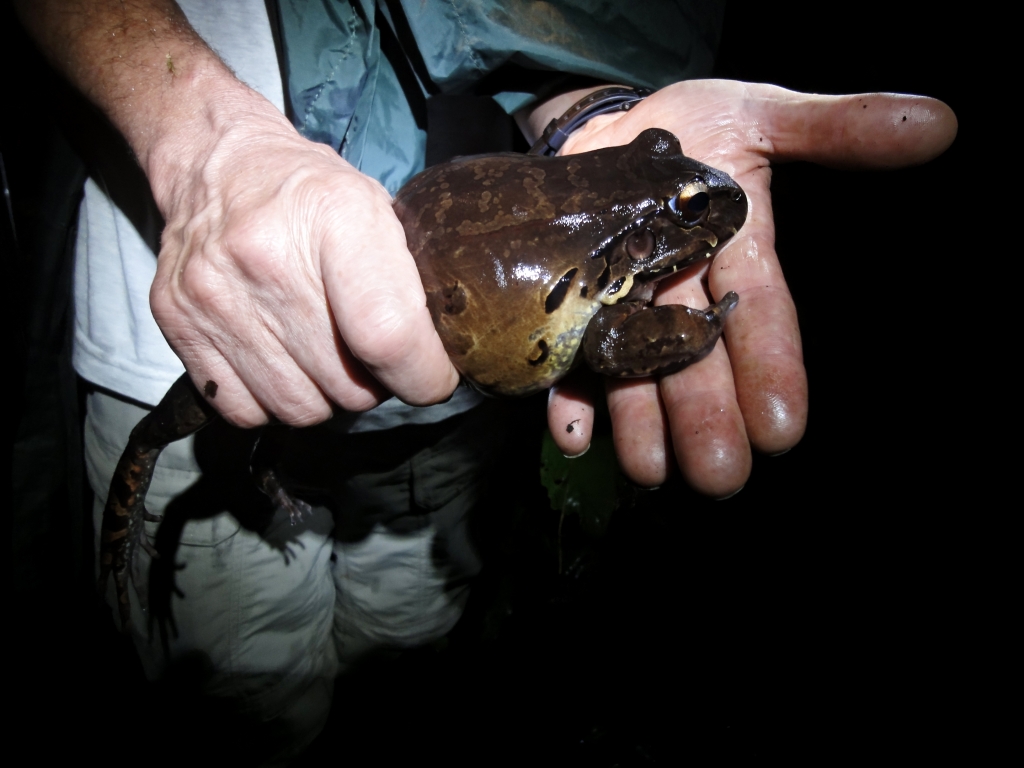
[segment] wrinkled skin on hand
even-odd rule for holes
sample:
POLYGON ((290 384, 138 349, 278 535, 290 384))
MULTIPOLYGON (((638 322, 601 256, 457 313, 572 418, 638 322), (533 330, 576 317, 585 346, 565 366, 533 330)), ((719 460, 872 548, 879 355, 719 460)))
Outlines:
MULTIPOLYGON (((727 497, 742 488, 751 472, 751 448, 773 455, 791 449, 804 435, 808 411, 808 390, 795 308, 776 256, 770 191, 771 163, 800 160, 847 168, 882 169, 922 164, 940 154, 954 141, 957 119, 944 103, 923 97, 886 94, 823 96, 795 93, 776 86, 710 80, 681 82, 658 91, 628 112, 597 117, 568 139, 562 154, 626 143, 647 127, 661 127, 677 135, 685 154, 726 172, 744 189, 751 205, 747 223, 709 265, 660 284, 654 304, 680 303, 703 308, 732 290, 741 297, 714 352, 700 364, 657 380, 609 381, 606 385, 617 455, 625 473, 641 486, 661 485, 677 462, 690 486, 712 497, 727 497)), ((570 378, 552 390, 548 415, 552 434, 564 453, 575 456, 588 448, 593 425, 593 400, 584 383, 570 378), (571 433, 564 426, 579 419, 571 433)), ((566 108, 579 96, 566 96, 566 108)))
POLYGON ((417 406, 445 399, 459 381, 433 328, 418 275, 388 193, 375 181, 360 173, 328 147, 304 140, 272 106, 254 94, 200 146, 189 148, 199 159, 176 177, 153 185, 170 193, 157 197, 167 222, 150 300, 159 325, 201 390, 207 381, 217 382, 214 406, 229 420, 244 427, 262 424, 270 415, 297 427, 328 419, 332 402, 354 412, 372 408, 392 393, 417 406))

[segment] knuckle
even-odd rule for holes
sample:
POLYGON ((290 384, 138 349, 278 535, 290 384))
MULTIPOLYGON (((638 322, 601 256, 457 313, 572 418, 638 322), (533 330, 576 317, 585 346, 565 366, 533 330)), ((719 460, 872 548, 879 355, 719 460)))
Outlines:
POLYGON ((251 398, 246 402, 236 401, 229 404, 222 402, 216 406, 222 417, 232 425, 245 429, 252 429, 263 425, 269 422, 267 413, 251 398))
POLYGON ((350 349, 357 358, 368 365, 390 368, 409 358, 417 349, 417 342, 407 313, 396 307, 379 308, 364 322, 356 325, 346 337, 350 349))

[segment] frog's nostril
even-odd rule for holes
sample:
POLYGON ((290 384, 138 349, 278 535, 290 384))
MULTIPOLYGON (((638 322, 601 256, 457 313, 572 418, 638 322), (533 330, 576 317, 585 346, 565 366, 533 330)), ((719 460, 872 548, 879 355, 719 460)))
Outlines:
POLYGON ((732 201, 737 203, 741 202, 744 198, 744 194, 742 190, 736 188, 731 195, 732 201))

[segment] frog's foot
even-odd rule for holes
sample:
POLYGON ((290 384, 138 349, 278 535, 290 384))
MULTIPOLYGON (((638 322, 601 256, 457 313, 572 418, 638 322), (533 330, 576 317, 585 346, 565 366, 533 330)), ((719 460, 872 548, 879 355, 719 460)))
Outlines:
POLYGON ((668 305, 649 307, 633 302, 623 302, 602 308, 591 321, 584 336, 581 349, 590 368, 606 376, 635 377, 676 372, 709 354, 723 331, 725 319, 738 302, 738 295, 730 291, 717 303, 705 310, 694 309, 681 305, 668 305))
POLYGON ((258 480, 261 490, 270 498, 275 510, 288 512, 291 525, 295 525, 302 521, 305 516, 311 514, 313 508, 306 502, 292 496, 286 491, 272 469, 263 469, 259 471, 258 480))

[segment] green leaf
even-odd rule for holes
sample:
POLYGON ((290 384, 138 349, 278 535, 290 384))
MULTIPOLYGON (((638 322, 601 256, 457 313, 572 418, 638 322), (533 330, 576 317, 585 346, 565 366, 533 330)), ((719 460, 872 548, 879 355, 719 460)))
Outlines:
POLYGON ((622 482, 611 436, 595 436, 587 453, 580 457, 569 459, 565 457, 555 443, 550 433, 547 429, 544 434, 541 456, 541 482, 547 490, 552 509, 564 515, 575 514, 579 516, 581 527, 590 534, 600 536, 606 532, 613 512, 619 502, 619 489, 622 482))

